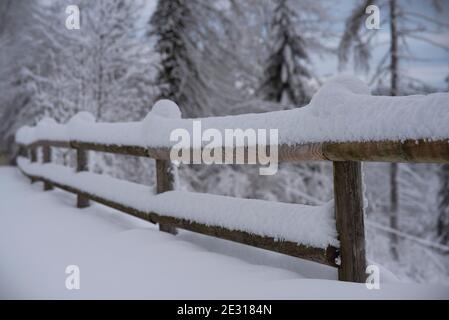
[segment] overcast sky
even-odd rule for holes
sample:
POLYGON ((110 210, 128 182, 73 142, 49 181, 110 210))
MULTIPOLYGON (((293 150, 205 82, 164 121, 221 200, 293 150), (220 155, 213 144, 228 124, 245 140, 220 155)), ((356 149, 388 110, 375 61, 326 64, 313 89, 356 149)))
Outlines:
MULTIPOLYGON (((421 41, 410 39, 409 42, 410 49, 416 57, 424 60, 422 61, 406 62, 402 65, 402 69, 409 75, 431 85, 441 88, 448 88, 445 79, 449 74, 449 51, 425 43, 421 41)), ((406 1, 401 1, 401 4, 407 3, 408 7, 404 7, 405 10, 421 13, 445 22, 449 25, 449 1, 446 0, 442 1, 444 9, 438 13, 429 5, 432 2, 428 0, 408 0, 406 1)), ((372 63, 373 67, 381 58, 388 48, 389 30, 389 26, 380 24, 380 30, 374 30, 369 32, 378 32, 376 44, 376 49, 372 52, 373 58, 372 63)), ((338 17, 342 16, 341 23, 335 28, 340 31, 344 26, 344 19, 349 15, 357 0, 340 0, 334 13, 338 17)), ((332 75, 339 71, 336 57, 330 57, 322 61, 316 61, 320 75, 332 75)), ((443 45, 449 48, 449 30, 436 34, 429 34, 429 37, 435 42, 443 45)), ((371 77, 369 74, 357 73, 357 75, 366 80, 371 77)), ((347 73, 354 73, 353 68, 347 68, 342 72, 347 73)), ((382 8, 380 12, 382 20, 382 8)))

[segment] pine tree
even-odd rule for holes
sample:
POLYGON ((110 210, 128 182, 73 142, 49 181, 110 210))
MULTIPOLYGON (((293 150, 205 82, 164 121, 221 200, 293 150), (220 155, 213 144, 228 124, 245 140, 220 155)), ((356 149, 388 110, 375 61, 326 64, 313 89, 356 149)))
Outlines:
POLYGON ((204 114, 207 106, 207 86, 204 82, 199 72, 197 62, 194 58, 195 52, 195 47, 189 34, 192 31, 195 20, 195 14, 190 7, 197 1, 179 0, 164 0, 158 2, 157 8, 150 20, 152 28, 151 35, 155 35, 157 38, 155 49, 160 55, 161 59, 160 63, 161 65, 157 78, 157 83, 160 87, 160 94, 159 98, 166 98, 175 101, 180 107, 184 115, 191 116, 198 116, 204 114))
POLYGON ((281 103, 291 103, 297 106, 302 106, 308 101, 309 97, 307 89, 307 80, 311 78, 310 73, 306 65, 309 59, 305 47, 305 41, 296 30, 296 23, 297 15, 289 6, 288 0, 275 0, 276 4, 270 28, 270 54, 266 62, 264 70, 264 74, 259 91, 259 93, 264 99, 281 103))
MULTIPOLYGON (((297 30, 297 26, 306 27, 301 22, 300 18, 292 4, 287 0, 274 0, 275 7, 270 25, 269 46, 269 56, 265 63, 262 81, 257 93, 264 99, 286 106, 302 107, 309 101, 311 94, 310 83, 312 76, 308 68, 309 58, 306 48, 309 43, 297 30)), ((326 193, 324 169, 322 164, 315 163, 295 164, 295 171, 300 172, 303 196, 297 196, 297 201, 301 199, 308 203, 308 198, 304 199, 304 195, 312 195, 318 192, 326 193)), ((304 2, 294 4, 305 12, 317 10, 312 3, 304 2)), ((320 33, 316 26, 307 25, 307 29, 312 29, 316 35, 320 33)), ((309 44, 316 49, 322 49, 317 43, 309 44)), ((318 6, 318 15, 323 14, 324 9, 318 6)))

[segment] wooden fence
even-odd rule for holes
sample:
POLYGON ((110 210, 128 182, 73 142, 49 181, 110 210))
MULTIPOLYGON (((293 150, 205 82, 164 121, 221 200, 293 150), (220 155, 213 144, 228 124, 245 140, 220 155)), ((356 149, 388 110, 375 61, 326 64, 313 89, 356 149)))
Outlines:
MULTIPOLYGON (((176 228, 180 228, 294 256, 337 267, 339 280, 357 282, 364 282, 366 278, 365 242, 364 231, 364 212, 362 186, 361 161, 432 163, 449 163, 449 143, 445 140, 436 141, 422 140, 406 140, 404 141, 353 142, 335 143, 316 143, 296 145, 279 145, 279 162, 312 161, 321 160, 333 162, 335 211, 336 229, 338 233, 339 248, 330 246, 325 249, 311 247, 290 241, 286 241, 242 231, 207 225, 193 221, 159 214, 155 212, 146 212, 85 191, 38 175, 31 175, 24 172, 32 181, 44 181, 44 190, 50 190, 55 187, 77 194, 77 206, 81 208, 89 206, 89 199, 159 225, 160 230, 176 234, 176 228)), ((146 148, 130 145, 120 145, 71 141, 51 141, 45 140, 26 145, 20 145, 20 155, 29 157, 31 162, 37 162, 37 148, 43 149, 42 158, 45 163, 51 162, 52 147, 76 149, 77 158, 77 171, 88 171, 88 150, 154 158, 156 162, 157 193, 162 193, 173 189, 173 179, 168 148, 146 148)))

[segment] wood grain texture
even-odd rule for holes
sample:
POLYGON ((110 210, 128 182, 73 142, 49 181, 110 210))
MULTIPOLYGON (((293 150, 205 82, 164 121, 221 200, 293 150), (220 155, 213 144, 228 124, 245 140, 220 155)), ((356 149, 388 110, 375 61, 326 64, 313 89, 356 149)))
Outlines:
POLYGON ((424 163, 449 163, 449 140, 429 141, 421 140, 390 141, 372 142, 360 142, 328 143, 323 146, 323 154, 326 159, 333 161, 361 161, 384 162, 424 163))
POLYGON ((70 143, 71 142, 66 141, 62 141, 44 140, 39 140, 41 141, 37 141, 27 146, 30 147, 38 147, 42 146, 47 145, 54 147, 63 148, 71 148, 70 143))
POLYGON ((340 255, 339 280, 355 282, 365 282, 366 278, 365 238, 364 225, 364 213, 361 162, 344 161, 346 162, 333 162, 335 211, 336 223, 340 244, 340 255))
MULTIPOLYGON (((354 161, 377 162, 425 163, 449 163, 449 140, 439 140, 433 141, 422 139, 416 140, 392 141, 341 142, 332 142, 312 143, 292 145, 279 145, 278 150, 278 162, 317 161, 354 161)), ((48 144, 55 147, 72 148, 83 148, 87 150, 147 157, 160 160, 170 160, 170 148, 164 147, 157 148, 151 147, 147 148, 139 146, 93 143, 74 141, 69 142, 51 141, 46 140, 37 142, 26 147, 33 147, 48 144)), ((237 153, 246 153, 248 148, 233 148, 233 159, 237 153)), ((189 154, 193 154, 192 148, 189 154)))
POLYGON ((103 152, 111 153, 128 155, 137 156, 142 156, 147 157, 148 153, 146 148, 137 146, 131 146, 111 144, 105 144, 95 143, 72 141, 70 143, 71 148, 79 148, 87 150, 103 152))

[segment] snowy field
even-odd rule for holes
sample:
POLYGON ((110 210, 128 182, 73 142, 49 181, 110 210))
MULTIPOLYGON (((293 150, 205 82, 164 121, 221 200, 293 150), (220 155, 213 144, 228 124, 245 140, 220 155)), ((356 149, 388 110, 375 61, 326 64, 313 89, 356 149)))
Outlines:
POLYGON ((86 209, 75 209, 75 195, 58 190, 43 192, 41 183, 31 184, 16 168, 0 167, 0 298, 57 298, 70 299, 89 298, 212 299, 402 299, 428 298, 449 299, 449 287, 399 283, 386 270, 381 270, 380 290, 368 290, 364 284, 345 283, 336 281, 336 269, 267 251, 180 230, 180 234, 176 236, 159 232, 156 226, 98 204, 86 209), (68 290, 65 286, 66 275, 65 270, 68 265, 77 265, 80 269, 80 290, 68 290))

